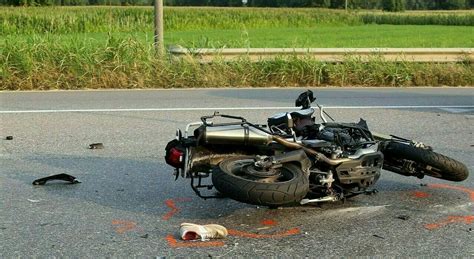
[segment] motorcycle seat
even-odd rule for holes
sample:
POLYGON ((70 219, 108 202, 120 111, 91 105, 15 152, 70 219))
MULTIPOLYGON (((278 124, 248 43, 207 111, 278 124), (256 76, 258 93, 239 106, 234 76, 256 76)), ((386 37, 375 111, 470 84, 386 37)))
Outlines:
MULTIPOLYGON (((309 109, 305 109, 289 112, 292 117, 294 118, 298 118, 311 117, 315 111, 313 108, 307 108, 309 109)), ((278 120, 283 118, 286 119, 286 116, 288 112, 284 112, 276 114, 269 118, 269 120, 278 120)))
POLYGON ((290 113, 292 117, 300 118, 305 117, 311 117, 315 111, 313 108, 307 108, 309 109, 305 109, 294 111, 290 113))
MULTIPOLYGON (((292 117, 292 118, 311 120, 311 117, 315 111, 313 108, 307 108, 309 109, 305 109, 289 112, 292 117)), ((268 124, 270 127, 274 125, 276 126, 284 124, 286 124, 287 120, 287 116, 288 112, 282 112, 284 113, 279 113, 272 116, 272 117, 268 118, 268 124)))

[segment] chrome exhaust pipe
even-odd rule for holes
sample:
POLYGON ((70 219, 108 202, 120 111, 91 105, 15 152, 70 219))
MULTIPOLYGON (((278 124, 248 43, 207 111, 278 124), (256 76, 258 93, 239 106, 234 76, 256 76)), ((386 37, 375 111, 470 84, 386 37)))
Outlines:
POLYGON ((351 161, 352 159, 347 158, 335 159, 331 159, 327 157, 323 154, 312 149, 304 146, 298 143, 292 142, 286 140, 281 137, 273 135, 272 139, 278 143, 283 145, 286 147, 293 149, 302 149, 306 153, 316 158, 317 161, 321 161, 326 163, 327 164, 335 166, 345 162, 351 161))

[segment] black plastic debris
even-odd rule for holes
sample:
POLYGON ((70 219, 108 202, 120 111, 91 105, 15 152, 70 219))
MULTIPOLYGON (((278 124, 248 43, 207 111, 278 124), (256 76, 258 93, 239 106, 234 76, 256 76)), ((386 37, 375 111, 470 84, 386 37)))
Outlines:
POLYGON ((398 219, 407 220, 410 218, 408 215, 401 215, 397 216, 398 219))
POLYGON ((93 143, 89 145, 89 149, 103 149, 104 147, 103 143, 93 143))
POLYGON ((9 140, 13 140, 13 136, 6 136, 6 138, 4 139, 9 140))
POLYGON ((381 239, 386 239, 384 237, 374 234, 375 235, 371 235, 373 236, 381 239))
POLYGON ((145 234, 140 236, 142 238, 148 238, 149 236, 149 234, 145 234))
POLYGON ((75 177, 67 174, 56 174, 58 175, 54 175, 38 179, 32 182, 34 183, 31 184, 36 185, 42 185, 46 184, 46 182, 54 180, 59 180, 66 181, 72 184, 82 183, 75 177))

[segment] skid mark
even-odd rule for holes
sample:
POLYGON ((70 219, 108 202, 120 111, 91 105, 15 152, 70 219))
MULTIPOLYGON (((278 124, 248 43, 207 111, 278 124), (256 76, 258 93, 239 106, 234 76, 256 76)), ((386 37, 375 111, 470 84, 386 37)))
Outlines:
POLYGON ((265 219, 261 221, 261 224, 267 226, 272 226, 277 225, 277 222, 275 220, 269 219, 265 219))
POLYGON ((461 223, 470 224, 474 223, 474 215, 469 215, 471 216, 448 216, 447 219, 444 220, 437 223, 426 224, 423 226, 427 229, 432 230, 437 229, 449 224, 461 222, 461 223))
POLYGON ((414 191, 413 193, 412 191, 412 196, 416 198, 425 198, 430 197, 430 194, 426 193, 427 192, 418 191, 414 191))
POLYGON ((474 201, 474 190, 463 187, 458 186, 454 186, 445 184, 428 184, 428 187, 433 188, 451 189, 460 191, 464 192, 468 194, 470 199, 473 201, 474 201))
POLYGON ((299 234, 301 232, 299 228, 294 228, 286 231, 273 234, 258 234, 241 231, 236 230, 232 229, 228 229, 228 231, 229 235, 242 237, 251 238, 259 238, 257 239, 264 238, 278 238, 293 235, 299 234))
POLYGON ((172 236, 174 235, 167 235, 165 239, 167 240, 169 246, 173 248, 188 247, 219 247, 224 246, 225 243, 221 241, 208 241, 204 242, 200 241, 187 241, 179 242, 172 236))
POLYGON ((133 231, 136 230, 137 226, 137 223, 132 221, 122 220, 112 220, 112 225, 116 226, 115 227, 115 231, 120 234, 122 234, 129 231, 133 231))

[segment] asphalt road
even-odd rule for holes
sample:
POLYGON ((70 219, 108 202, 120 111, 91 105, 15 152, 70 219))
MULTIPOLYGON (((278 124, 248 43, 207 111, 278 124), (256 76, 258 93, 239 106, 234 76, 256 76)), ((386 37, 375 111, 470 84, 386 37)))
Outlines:
MULTIPOLYGON (((430 178, 416 179, 385 172, 375 186, 380 192, 374 196, 362 195, 341 203, 270 209, 243 204, 229 199, 202 200, 193 194, 187 179, 174 180, 171 168, 164 163, 164 146, 174 135, 175 129, 217 109, 230 114, 241 115, 251 121, 264 123, 267 117, 293 104, 295 98, 303 89, 206 89, 198 90, 82 91, 60 92, 1 92, 0 98, 0 257, 27 256, 70 256, 74 257, 117 256, 260 256, 436 256, 474 256, 474 176, 459 184, 430 178), (183 242, 178 239, 177 231, 181 222, 222 224, 232 231, 227 239, 208 242, 183 242), (57 182, 34 187, 31 182, 37 178, 64 172, 78 177, 83 183, 72 185, 57 182), (90 150, 87 145, 98 142, 104 143, 104 149, 90 150), (14 140, 4 140, 10 134, 14 140)), ((360 89, 331 88, 314 89, 321 103, 328 107, 331 115, 340 121, 356 121, 363 116, 372 130, 411 138, 433 145, 436 151, 463 161, 473 173, 474 88, 394 89, 360 89)))

